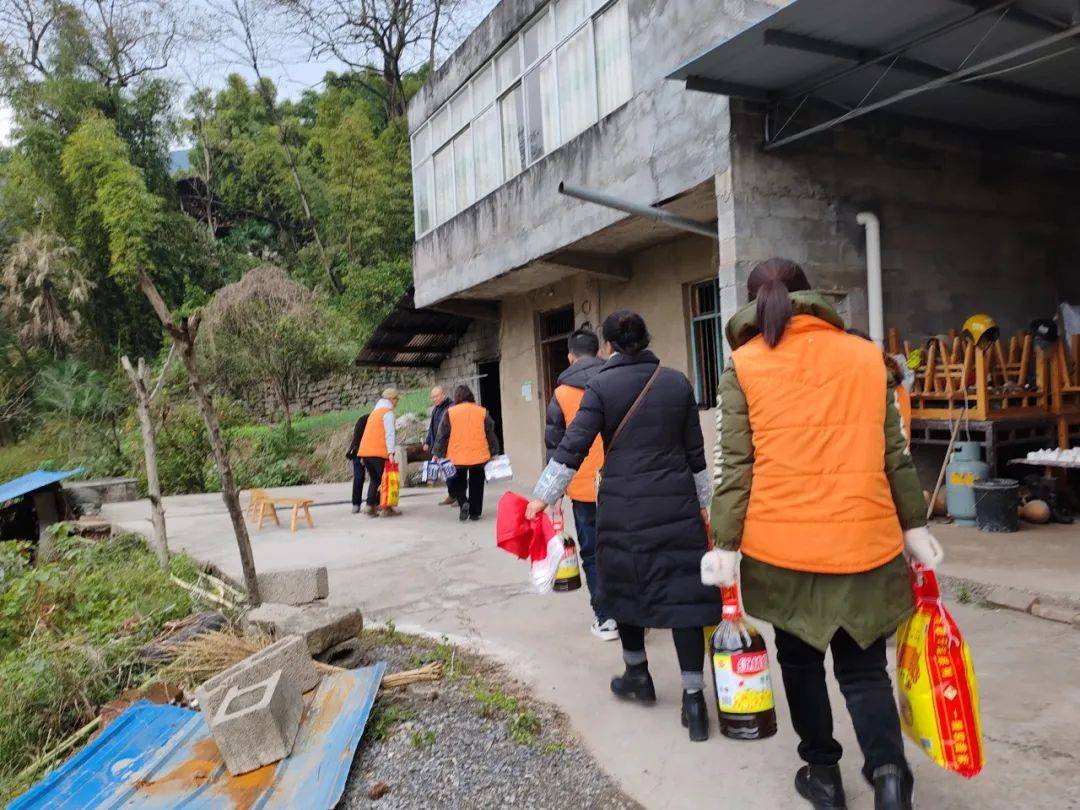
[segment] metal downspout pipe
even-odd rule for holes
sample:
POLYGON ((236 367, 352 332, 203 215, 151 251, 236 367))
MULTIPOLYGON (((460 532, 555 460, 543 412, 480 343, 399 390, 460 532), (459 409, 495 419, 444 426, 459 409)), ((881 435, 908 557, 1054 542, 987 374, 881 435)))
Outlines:
POLYGON ((559 193, 575 198, 660 222, 669 226, 719 241, 718 229, 692 219, 667 212, 661 209, 628 201, 600 192, 560 182, 558 189, 559 193))
POLYGON ((869 333, 872 340, 880 346, 884 346, 884 330, 880 222, 876 214, 868 211, 857 213, 856 222, 865 229, 866 239, 867 293, 869 323, 869 333))

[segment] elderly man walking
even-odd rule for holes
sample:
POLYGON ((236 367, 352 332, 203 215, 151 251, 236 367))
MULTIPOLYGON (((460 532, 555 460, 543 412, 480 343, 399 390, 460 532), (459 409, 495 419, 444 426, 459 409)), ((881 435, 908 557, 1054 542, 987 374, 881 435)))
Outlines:
MULTIPOLYGON (((423 448, 425 452, 431 452, 435 444, 440 426, 447 412, 453 403, 442 386, 436 385, 431 389, 430 398, 432 407, 429 426, 423 448)), ((441 501, 439 505, 455 505, 456 500, 451 492, 451 483, 447 481, 448 496, 441 501)))
POLYGON ((400 397, 396 388, 386 388, 369 416, 361 436, 357 450, 357 455, 361 460, 369 479, 366 502, 366 514, 374 518, 380 514, 386 517, 396 516, 401 513, 390 506, 380 509, 380 488, 385 467, 387 460, 393 458, 396 446, 395 409, 400 397))

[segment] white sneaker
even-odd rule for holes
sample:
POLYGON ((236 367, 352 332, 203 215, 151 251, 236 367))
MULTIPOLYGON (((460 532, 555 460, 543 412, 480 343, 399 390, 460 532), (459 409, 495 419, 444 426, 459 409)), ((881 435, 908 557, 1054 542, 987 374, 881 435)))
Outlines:
POLYGON ((598 638, 604 641, 614 641, 619 639, 619 633, 616 621, 613 619, 609 619, 601 623, 595 619, 591 626, 591 633, 598 638))

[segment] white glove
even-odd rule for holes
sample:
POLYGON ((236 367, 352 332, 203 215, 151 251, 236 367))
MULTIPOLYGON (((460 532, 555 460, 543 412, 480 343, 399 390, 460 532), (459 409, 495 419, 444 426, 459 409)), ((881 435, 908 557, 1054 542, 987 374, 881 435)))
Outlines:
POLYGON ((708 552, 701 558, 700 569, 701 582, 705 585, 727 587, 735 584, 738 570, 738 552, 715 549, 708 552))
POLYGON ((944 552, 939 542, 926 527, 920 527, 905 531, 903 536, 905 549, 911 558, 929 570, 934 570, 940 565, 944 558, 944 552))

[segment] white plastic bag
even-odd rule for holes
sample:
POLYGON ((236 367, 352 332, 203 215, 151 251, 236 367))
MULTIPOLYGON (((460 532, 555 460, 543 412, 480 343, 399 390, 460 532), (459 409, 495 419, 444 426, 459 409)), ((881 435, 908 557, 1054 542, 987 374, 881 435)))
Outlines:
POLYGON ((507 480, 513 478, 513 473, 509 457, 506 455, 497 455, 485 464, 485 479, 490 482, 494 481, 507 480))

